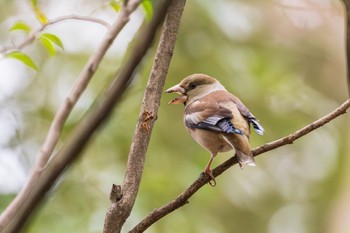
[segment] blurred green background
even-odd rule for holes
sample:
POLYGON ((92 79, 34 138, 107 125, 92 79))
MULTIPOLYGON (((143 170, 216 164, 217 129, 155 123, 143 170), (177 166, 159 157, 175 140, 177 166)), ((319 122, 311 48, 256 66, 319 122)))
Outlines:
MULTIPOLYGON (((341 2, 333 0, 264 1, 252 0, 196 0, 187 2, 182 20, 175 51, 165 86, 170 87, 191 73, 206 73, 220 80, 225 87, 241 99, 259 119, 267 133, 262 137, 252 134, 251 143, 253 148, 291 133, 330 112, 348 97, 346 85, 344 42, 344 16, 341 2)), ((147 232, 154 233, 200 232, 281 233, 350 233, 350 171, 349 116, 345 115, 289 145, 257 157, 257 168, 235 166, 218 178, 216 187, 205 186, 189 200, 188 204, 153 225, 147 232)), ((86 22, 68 21, 47 28, 48 32, 59 35, 66 48, 51 58, 38 42, 24 49, 40 67, 38 74, 15 60, 1 59, 0 130, 0 210, 4 209, 23 183, 44 138, 54 115, 89 56, 96 49, 106 30, 101 26, 86 22)), ((151 67, 156 44, 154 43, 130 88, 106 125, 95 136, 79 160, 60 180, 32 219, 26 231, 31 233, 52 232, 101 232, 109 202, 108 198, 112 183, 122 184, 129 147, 136 123, 143 93, 151 67)), ((172 200, 198 177, 209 159, 209 154, 190 138, 182 123, 183 106, 166 104, 175 96, 164 94, 148 151, 142 183, 133 212, 123 231, 129 230, 152 210, 172 200)), ((123 58, 127 45, 142 21, 145 12, 140 9, 132 17, 130 23, 109 52, 66 125, 60 145, 98 95, 108 84, 123 58)), ((105 2, 92 0, 64 1, 39 1, 42 9, 50 19, 60 16, 73 14, 90 15, 113 23, 116 13, 105 2)), ((19 32, 7 32, 11 25, 21 19, 35 28, 39 26, 31 12, 29 2, 0 0, 0 39, 2 47, 22 40, 25 36, 19 32)), ((232 156, 233 152, 220 154, 214 161, 214 167, 232 156)))

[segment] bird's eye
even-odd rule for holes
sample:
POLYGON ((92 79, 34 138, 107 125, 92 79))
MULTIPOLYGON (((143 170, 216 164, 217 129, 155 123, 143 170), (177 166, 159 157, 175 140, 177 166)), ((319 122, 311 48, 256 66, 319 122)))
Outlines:
POLYGON ((190 89, 195 89, 197 86, 197 84, 195 83, 190 83, 189 85, 190 89))

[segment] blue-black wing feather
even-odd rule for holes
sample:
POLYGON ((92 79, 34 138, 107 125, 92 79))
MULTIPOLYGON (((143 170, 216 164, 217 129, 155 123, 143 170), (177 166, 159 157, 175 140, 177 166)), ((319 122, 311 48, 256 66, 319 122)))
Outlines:
POLYGON ((211 130, 219 132, 232 133, 243 135, 243 132, 240 130, 234 127, 234 126, 230 120, 230 118, 221 118, 215 117, 211 118, 211 117, 197 124, 191 123, 186 122, 186 126, 189 128, 195 128, 202 129, 211 130))

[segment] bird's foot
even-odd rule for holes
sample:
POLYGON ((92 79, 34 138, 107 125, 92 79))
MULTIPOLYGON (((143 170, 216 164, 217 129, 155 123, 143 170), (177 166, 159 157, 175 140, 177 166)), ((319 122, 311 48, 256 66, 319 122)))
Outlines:
POLYGON ((211 170, 210 169, 206 169, 204 172, 208 174, 211 178, 212 179, 208 182, 210 186, 215 187, 216 185, 216 181, 214 176, 211 170))

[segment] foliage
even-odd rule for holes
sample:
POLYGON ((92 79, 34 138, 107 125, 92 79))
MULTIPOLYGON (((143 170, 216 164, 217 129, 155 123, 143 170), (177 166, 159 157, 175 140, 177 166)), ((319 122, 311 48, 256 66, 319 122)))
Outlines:
POLYGON ((18 21, 14 23, 9 30, 10 31, 20 30, 28 33, 29 32, 32 30, 31 27, 24 22, 20 21, 18 21))
POLYGON ((38 69, 36 65, 28 55, 20 51, 15 51, 6 55, 7 58, 13 58, 18 60, 22 62, 29 67, 37 71, 38 69))
POLYGON ((63 49, 64 47, 62 42, 60 38, 53 34, 49 33, 44 33, 40 34, 39 38, 44 47, 47 49, 48 53, 52 56, 56 54, 56 50, 54 46, 54 45, 58 46, 63 49))

